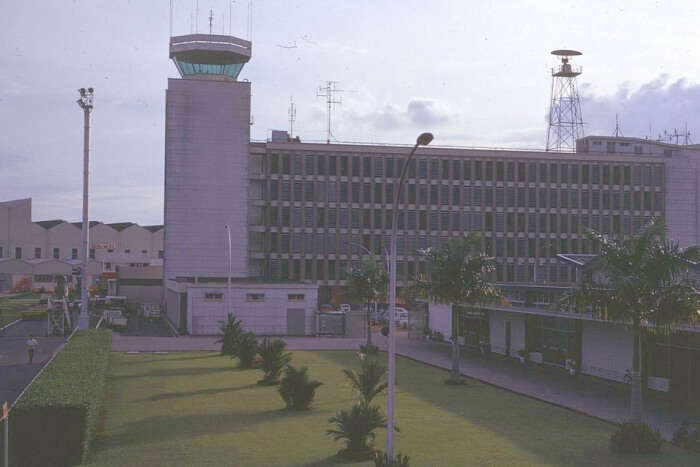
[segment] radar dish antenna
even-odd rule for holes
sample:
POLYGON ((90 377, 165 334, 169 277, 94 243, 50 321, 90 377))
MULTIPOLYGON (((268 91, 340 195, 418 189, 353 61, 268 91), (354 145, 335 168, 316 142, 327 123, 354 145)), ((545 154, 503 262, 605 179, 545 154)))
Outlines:
POLYGON ((561 63, 558 67, 551 70, 552 78, 548 129, 546 147, 546 151, 575 151, 577 140, 584 136, 579 94, 578 94, 576 78, 582 73, 582 69, 573 67, 570 62, 571 57, 583 55, 579 51, 568 49, 557 49, 550 53, 559 58, 561 63))

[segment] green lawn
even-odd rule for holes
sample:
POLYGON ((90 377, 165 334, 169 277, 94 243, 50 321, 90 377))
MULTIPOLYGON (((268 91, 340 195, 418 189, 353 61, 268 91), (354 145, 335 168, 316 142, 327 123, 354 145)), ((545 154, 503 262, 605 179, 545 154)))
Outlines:
POLYGON ((23 311, 46 311, 46 305, 39 305, 39 295, 28 293, 14 297, 8 298, 0 298, 0 327, 19 318, 20 318, 23 311))
MULTIPOLYGON (((353 393, 343 378, 340 368, 357 365, 355 353, 339 351, 293 352, 293 363, 307 365, 311 376, 326 383, 319 388, 313 410, 306 412, 288 412, 274 387, 259 387, 254 383, 263 375, 259 370, 234 370, 232 360, 212 353, 183 353, 163 355, 141 355, 111 354, 104 426, 98 433, 89 460, 94 466, 153 465, 182 466, 319 466, 340 463, 334 454, 343 446, 325 435, 328 420, 338 409, 350 407, 354 399, 353 393)), ((559 408, 472 381, 464 386, 444 386, 445 372, 407 359, 398 359, 397 423, 402 431, 397 436, 397 449, 409 455, 413 466, 553 465, 640 466, 700 466, 700 456, 665 444, 661 455, 650 457, 614 455, 607 448, 612 425, 559 408)), ((385 440, 383 431, 377 439, 377 446, 383 448, 385 440)), ((352 465, 374 465, 367 462, 352 465)))

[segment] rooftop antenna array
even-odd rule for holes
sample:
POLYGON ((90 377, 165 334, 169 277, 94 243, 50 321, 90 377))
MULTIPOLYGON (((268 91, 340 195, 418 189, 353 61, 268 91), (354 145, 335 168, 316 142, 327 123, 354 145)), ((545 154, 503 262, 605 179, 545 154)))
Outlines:
POLYGON ((625 136, 622 133, 619 123, 618 116, 618 114, 616 114, 616 124, 613 136, 618 137, 620 137, 625 136))
POLYGON ((290 129, 289 134, 291 138, 293 135, 293 126, 296 119, 296 107, 293 100, 293 97, 290 97, 290 104, 288 110, 288 116, 290 125, 290 129))
POLYGON ((335 138, 332 133, 331 120, 331 115, 332 109, 335 104, 342 104, 342 96, 336 96, 336 94, 344 91, 336 88, 337 82, 333 81, 326 81, 325 85, 319 86, 317 93, 317 97, 323 97, 326 99, 327 113, 327 121, 326 144, 330 143, 331 138, 335 138))
POLYGON ((577 50, 559 49, 550 52, 561 60, 559 67, 552 70, 551 96, 546 151, 576 151, 576 140, 584 136, 581 109, 576 79, 582 72, 581 67, 573 68, 570 62, 571 57, 583 55, 577 50))

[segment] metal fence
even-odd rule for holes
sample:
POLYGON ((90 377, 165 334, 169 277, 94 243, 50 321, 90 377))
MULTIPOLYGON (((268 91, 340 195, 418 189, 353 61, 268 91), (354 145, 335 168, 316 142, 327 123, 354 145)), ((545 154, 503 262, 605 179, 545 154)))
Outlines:
POLYGON ((362 338, 366 337, 366 311, 354 310, 347 312, 318 312, 318 325, 317 334, 321 336, 337 336, 358 338, 362 338))
POLYGON ((408 310, 408 339, 424 339, 425 329, 427 324, 426 319, 428 314, 423 310, 408 310))

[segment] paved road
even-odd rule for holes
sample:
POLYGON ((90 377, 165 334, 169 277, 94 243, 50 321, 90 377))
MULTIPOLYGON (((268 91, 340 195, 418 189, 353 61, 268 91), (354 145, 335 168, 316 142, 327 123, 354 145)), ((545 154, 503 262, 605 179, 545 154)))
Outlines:
POLYGON ((64 337, 44 337, 46 330, 46 323, 42 321, 22 321, 5 329, 4 334, 0 336, 0 402, 7 401, 10 405, 23 389, 31 380, 41 367, 51 356, 60 345, 66 341, 64 337), (29 366, 28 361, 26 342, 29 334, 34 335, 39 344, 35 354, 33 364, 29 366))
MULTIPOLYGON (((493 355, 486 358, 472 354, 462 355, 461 364, 462 374, 499 387, 562 406, 606 420, 618 423, 627 420, 629 412, 629 387, 619 384, 606 382, 596 378, 584 376, 571 377, 562 370, 544 365, 522 365, 516 360, 493 355)), ((146 352, 163 351, 220 350, 220 344, 215 343, 216 337, 202 337, 190 336, 166 338, 129 337, 114 335, 112 351, 142 351, 146 352)), ((397 336, 397 353, 444 369, 451 368, 451 349, 449 344, 408 339, 405 331, 398 331, 397 336)), ((665 401, 647 401, 645 411, 648 422, 659 429, 667 439, 671 439, 673 432, 684 419, 700 421, 699 416, 671 408, 665 401)), ((312 350, 333 349, 356 350, 365 339, 343 338, 287 337, 288 350, 312 350)), ((386 350, 386 338, 377 334, 373 342, 386 350)))

